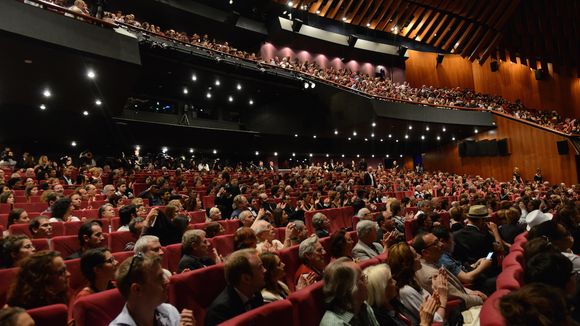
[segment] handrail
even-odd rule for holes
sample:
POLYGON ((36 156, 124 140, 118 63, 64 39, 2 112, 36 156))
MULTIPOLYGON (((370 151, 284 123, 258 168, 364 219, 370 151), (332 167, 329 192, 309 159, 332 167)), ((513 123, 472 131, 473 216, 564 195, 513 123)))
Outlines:
POLYGON ((320 78, 303 72, 282 67, 269 63, 264 60, 260 62, 240 57, 218 50, 201 46, 193 43, 188 43, 143 29, 139 27, 120 22, 113 23, 87 15, 77 13, 68 9, 43 0, 17 0, 24 3, 36 2, 40 6, 46 6, 48 10, 53 9, 53 11, 70 14, 81 20, 108 27, 115 28, 122 26, 147 34, 153 34, 158 37, 163 38, 172 42, 177 42, 187 46, 191 46, 238 59, 246 62, 277 69, 281 69, 294 74, 301 74, 317 80, 341 89, 346 90, 371 98, 380 100, 439 108, 456 110, 471 111, 490 112, 490 113, 517 121, 566 137, 580 137, 580 134, 567 133, 524 119, 518 118, 510 114, 490 109, 480 108, 473 108, 450 105, 445 105, 417 102, 386 96, 369 94, 355 89, 346 87, 343 85, 330 80, 320 78))

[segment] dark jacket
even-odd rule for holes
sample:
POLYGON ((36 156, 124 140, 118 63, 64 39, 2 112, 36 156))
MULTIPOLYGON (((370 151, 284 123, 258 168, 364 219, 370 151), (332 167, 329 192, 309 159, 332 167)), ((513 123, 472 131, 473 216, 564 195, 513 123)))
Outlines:
POLYGON ((205 326, 214 326, 244 313, 249 310, 262 306, 264 304, 262 296, 259 292, 247 303, 250 309, 246 309, 241 299, 235 289, 231 286, 227 286, 213 302, 207 311, 205 318, 205 326))

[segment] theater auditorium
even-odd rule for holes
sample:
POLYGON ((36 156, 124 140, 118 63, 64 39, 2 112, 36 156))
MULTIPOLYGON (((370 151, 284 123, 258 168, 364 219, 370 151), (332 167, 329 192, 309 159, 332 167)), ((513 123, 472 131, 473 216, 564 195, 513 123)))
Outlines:
POLYGON ((573 0, 3 0, 0 13, 0 326, 153 326, 236 325, 247 326, 375 326, 480 325, 485 326, 580 325, 580 70, 580 2, 573 0))

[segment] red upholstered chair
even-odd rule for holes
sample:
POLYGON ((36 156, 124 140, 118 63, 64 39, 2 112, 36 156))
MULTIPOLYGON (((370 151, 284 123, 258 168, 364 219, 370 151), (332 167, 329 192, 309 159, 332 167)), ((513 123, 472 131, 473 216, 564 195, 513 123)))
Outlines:
POLYGON ((72 291, 74 293, 79 290, 86 285, 86 280, 83 275, 81 271, 80 264, 80 258, 76 259, 66 260, 65 263, 68 271, 71 275, 69 279, 69 287, 72 291))
POLYGON ((68 313, 68 307, 63 304, 54 304, 56 305, 51 305, 28 310, 27 311, 34 321, 36 325, 67 325, 68 313))
POLYGON ((293 305, 295 325, 306 326, 318 326, 325 312, 323 290, 322 292, 323 282, 321 281, 304 288, 291 294, 288 299, 293 305))
POLYGON ((16 279, 19 268, 11 268, 7 269, 0 269, 0 306, 4 306, 6 302, 7 297, 9 289, 12 284, 16 279))
POLYGON ((499 301, 502 297, 510 292, 510 290, 503 289, 499 289, 491 295, 484 303, 482 309, 480 313, 480 326, 506 326, 505 321, 499 309, 499 301))
POLYGON ((126 231, 122 231, 120 232, 113 232, 109 234, 109 248, 110 248, 112 252, 120 252, 125 250, 125 247, 127 243, 132 242, 136 242, 138 238, 134 236, 131 232, 126 231))
POLYGON ((31 239, 31 241, 37 252, 38 251, 45 250, 49 250, 50 248, 48 239, 44 238, 40 239, 31 239))
POLYGON ((265 325, 288 326, 294 326, 293 319, 293 304, 288 300, 280 300, 262 306, 258 308, 254 309, 220 324, 222 326, 258 326, 265 325))
POLYGON ((512 265, 502 271, 497 277, 496 284, 498 289, 506 289, 511 291, 519 289, 523 284, 523 268, 518 264, 516 265, 512 265))
POLYGON ((515 243, 519 243, 523 246, 527 241, 527 237, 528 233, 529 232, 525 231, 524 232, 519 234, 519 235, 515 237, 514 242, 515 243))
POLYGON ((414 236, 415 233, 418 227, 417 220, 415 219, 411 219, 413 220, 406 220, 404 224, 405 237, 407 242, 413 240, 414 236))
POLYGON ((218 221, 224 228, 225 230, 225 234, 231 234, 233 235, 240 226, 240 224, 239 220, 235 219, 230 219, 226 220, 222 220, 218 221))
POLYGON ((11 209, 9 204, 4 203, 0 203, 0 214, 7 214, 9 213, 11 209))
POLYGON ((204 223, 206 219, 206 214, 204 210, 198 210, 200 211, 188 212, 188 215, 191 219, 190 223, 193 224, 200 223, 204 223))
POLYGON ((510 250, 510 252, 519 252, 523 254, 524 251, 523 246, 523 242, 519 241, 521 242, 515 242, 511 245, 510 250))
POLYGON ((524 260, 523 256, 523 252, 519 251, 512 251, 505 257, 502 263, 502 269, 504 270, 508 267, 512 265, 518 265, 523 266, 524 260))
POLYGON ((98 208, 94 209, 90 209, 74 210, 72 213, 72 215, 77 217, 82 220, 82 218, 91 219, 97 219, 98 217, 98 208))
POLYGON ((280 250, 278 254, 282 262, 284 262, 286 271, 286 284, 289 286, 290 290, 295 291, 294 276, 301 264, 299 257, 299 247, 300 246, 296 245, 291 247, 280 250))
POLYGON ((0 216, 0 226, 1 226, 5 229, 7 228, 8 218, 8 214, 6 213, 1 213, 0 216))
MULTIPOLYGON (((64 235, 78 235, 78 232, 81 226, 84 222, 80 221, 76 221, 72 222, 67 222, 63 223, 64 227, 64 235)), ((103 231, 105 231, 104 228, 103 231)))
POLYGON ((370 266, 376 265, 382 262, 379 259, 375 257, 370 259, 369 259, 362 261, 361 261, 358 263, 361 268, 361 269, 365 270, 364 269, 370 266))
POLYGON ((32 235, 28 227, 28 224, 13 224, 7 229, 9 229, 9 233, 12 235, 21 234, 27 235, 30 239, 32 236, 32 235))
POLYGON ((206 311, 213 301, 221 292, 226 286, 223 264, 218 264, 200 269, 175 275, 170 278, 169 289, 169 302, 175 306, 180 311, 185 308, 192 310, 195 318, 198 325, 204 325, 206 311))
POLYGON ((341 228, 353 228, 353 222, 352 218, 354 214, 354 208, 351 206, 346 206, 348 207, 344 207, 341 209, 342 217, 342 224, 341 228))
POLYGON ((213 248, 215 248, 219 254, 225 257, 232 253, 234 250, 234 235, 232 234, 225 234, 227 235, 223 235, 212 237, 214 238, 209 239, 212 244, 213 248))
POLYGON ((202 203, 204 208, 210 208, 215 206, 215 197, 213 196, 203 196, 202 199, 202 203))
MULTIPOLYGON (((77 235, 72 235, 70 236, 61 236, 53 237, 51 241, 52 242, 52 246, 54 250, 59 252, 64 259, 80 249, 80 244, 77 235)), ((103 247, 108 245, 108 234, 103 233, 104 239, 103 243, 103 247)))
POLYGON ((116 252, 112 253, 112 254, 118 262, 119 264, 121 263, 128 258, 134 256, 134 252, 132 251, 122 251, 120 252, 116 252))
POLYGON ((165 253, 163 258, 168 260, 167 261, 167 269, 172 272, 177 272, 178 265, 182 255, 182 248, 181 243, 177 243, 179 244, 174 244, 166 246, 164 249, 165 253))
POLYGON ((73 316, 77 326, 108 326, 110 322, 114 320, 124 307, 125 301, 117 289, 112 289, 80 298, 74 305, 73 310, 73 316))
POLYGON ((440 214, 439 212, 440 221, 443 227, 450 229, 450 214, 447 212, 441 212, 440 214))

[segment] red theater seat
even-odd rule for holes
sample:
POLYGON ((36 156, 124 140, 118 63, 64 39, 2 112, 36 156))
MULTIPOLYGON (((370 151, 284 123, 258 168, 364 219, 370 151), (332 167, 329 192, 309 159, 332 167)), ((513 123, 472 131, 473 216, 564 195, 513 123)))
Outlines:
POLYGON ((8 269, 0 269, 0 307, 4 306, 6 302, 7 297, 9 289, 12 284, 15 280, 18 274, 19 268, 10 268, 8 269))
POLYGON ((240 226, 240 224, 239 220, 235 219, 230 219, 226 220, 222 220, 218 222, 223 226, 225 230, 225 234, 231 234, 233 235, 240 226))
POLYGON ((226 286, 224 274, 224 264, 217 264, 209 267, 171 276, 169 286, 169 302, 175 306, 180 311, 185 308, 192 310, 198 326, 204 324, 206 310, 226 286))
POLYGON ((191 219, 190 223, 193 224, 201 223, 205 223, 206 219, 206 215, 204 210, 200 210, 200 211, 189 212, 188 215, 191 219))
POLYGON ((112 253, 112 254, 118 262, 119 264, 121 263, 128 258, 134 256, 134 252, 132 251, 122 251, 120 252, 116 252, 112 253))
POLYGON ((413 220, 406 220, 404 224, 405 237, 407 242, 412 241, 415 233, 418 228, 417 220, 415 219, 411 219, 413 220))
POLYGON ((125 301, 117 289, 112 289, 80 298, 74 305, 73 310, 73 315, 76 326, 108 326, 110 322, 114 320, 124 307, 125 301))
POLYGON ((506 289, 511 291, 519 289, 523 284, 523 268, 518 264, 516 265, 512 265, 502 271, 497 277, 496 283, 497 285, 497 289, 506 289))
MULTIPOLYGON (((80 244, 77 235, 72 235, 70 236, 61 236, 53 237, 51 241, 52 241, 52 246, 54 250, 59 252, 63 258, 66 258, 80 249, 80 244)), ((103 233, 104 239, 102 244, 104 247, 108 246, 108 234, 103 233)))
POLYGON ((518 265, 523 266, 524 262, 523 252, 519 251, 513 251, 505 257, 502 263, 502 269, 504 270, 508 267, 514 265, 518 265))
POLYGON ((11 224, 9 228, 9 233, 12 235, 22 234, 27 235, 30 239, 32 236, 32 235, 28 227, 28 224, 11 224))
POLYGON ((223 255, 221 256, 226 257, 234 251, 234 235, 232 234, 225 234, 227 235, 222 235, 214 237, 210 239, 209 239, 212 244, 213 248, 217 249, 218 254, 223 255))
POLYGON ((68 260, 64 261, 68 271, 71 275, 69 279, 69 287, 72 291, 74 293, 79 290, 85 286, 87 282, 83 275, 81 271, 80 262, 80 258, 76 259, 68 260))
POLYGON ((67 325, 68 313, 68 307, 63 304, 56 304, 28 310, 27 309, 28 314, 32 317, 36 325, 67 325))
POLYGON ((82 220, 83 218, 88 219, 97 219, 98 217, 98 209, 83 209, 81 210, 74 210, 72 213, 72 215, 77 217, 82 220))
POLYGON ((50 248, 48 239, 44 238, 40 239, 31 239, 31 241, 37 252, 38 251, 45 250, 49 250, 50 248))
POLYGON ((254 309, 220 324, 222 326, 254 326, 265 325, 288 326, 294 326, 293 319, 293 304, 288 300, 280 300, 262 306, 258 308, 254 309))
POLYGON ((289 286, 290 290, 295 291, 294 276, 301 264, 299 257, 299 247, 300 246, 296 245, 291 247, 280 250, 278 254, 281 260, 285 264, 286 276, 286 284, 289 286))
POLYGON ((503 289, 499 289, 491 295, 484 303, 480 313, 480 326, 506 326, 505 321, 499 309, 499 301, 502 297, 510 292, 510 290, 503 289))
POLYGON ((78 232, 81 226, 84 222, 80 221, 76 221, 72 222, 67 222, 63 223, 64 225, 64 235, 78 235, 78 232))
POLYGON ((120 252, 125 250, 125 247, 127 243, 132 242, 136 242, 138 238, 134 236, 131 232, 127 231, 121 231, 119 232, 113 232, 109 234, 109 246, 112 252, 120 252))
POLYGON ((182 252, 182 247, 181 243, 177 243, 179 244, 174 244, 166 246, 164 249, 165 253, 163 258, 167 261, 167 269, 172 272, 176 272, 178 267, 179 261, 181 260, 182 252))
POLYGON ((295 325, 306 326, 318 326, 325 312, 323 290, 323 282, 318 282, 293 293, 287 298, 293 305, 295 325))

